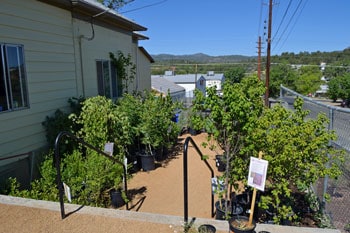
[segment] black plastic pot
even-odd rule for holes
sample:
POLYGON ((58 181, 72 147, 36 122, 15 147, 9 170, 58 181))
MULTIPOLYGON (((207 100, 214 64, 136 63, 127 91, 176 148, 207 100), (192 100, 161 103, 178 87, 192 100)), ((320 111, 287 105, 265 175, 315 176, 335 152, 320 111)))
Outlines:
POLYGON ((216 232, 216 228, 212 225, 206 224, 199 226, 198 231, 200 233, 214 233, 216 232))
POLYGON ((154 156, 146 154, 140 154, 139 156, 141 164, 141 167, 143 171, 147 171, 154 170, 155 168, 155 160, 154 156))
POLYGON ((224 172, 226 169, 226 161, 224 156, 222 155, 216 155, 216 165, 219 172, 224 172))
POLYGON ((233 216, 233 217, 229 219, 229 226, 230 230, 234 232, 235 233, 253 233, 255 229, 256 225, 256 223, 253 219, 252 223, 252 225, 253 226, 249 227, 242 228, 237 225, 241 225, 244 221, 244 223, 248 224, 249 220, 249 218, 245 216, 241 216, 237 215, 239 216, 233 216), (236 222, 239 221, 238 223, 236 222))
MULTIPOLYGON (((216 212, 215 219, 218 220, 226 220, 225 209, 225 200, 221 200, 221 205, 219 201, 218 200, 215 204, 216 212)), ((239 215, 243 213, 243 208, 238 204, 232 205, 230 201, 229 200, 227 204, 228 212, 228 217, 230 217, 233 215, 239 215)))
POLYGON ((197 130, 196 130, 192 128, 188 128, 188 132, 192 135, 190 136, 196 136, 197 134, 197 130))
POLYGON ((125 203, 125 202, 122 196, 122 190, 117 190, 113 189, 110 193, 111 203, 113 207, 118 208, 126 204, 125 203))

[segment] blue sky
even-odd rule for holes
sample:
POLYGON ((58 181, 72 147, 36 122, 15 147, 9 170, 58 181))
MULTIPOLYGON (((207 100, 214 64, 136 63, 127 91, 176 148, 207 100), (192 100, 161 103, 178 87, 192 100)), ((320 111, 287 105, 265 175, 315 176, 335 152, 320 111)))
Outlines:
MULTIPOLYGON (((257 42, 260 35, 266 41, 267 29, 264 31, 264 21, 268 19, 268 0, 135 0, 119 11, 122 15, 149 29, 142 33, 151 39, 139 43, 151 54, 158 54, 165 53, 178 55, 198 53, 203 53, 214 56, 221 55, 244 55, 253 56, 257 55, 257 42)), ((350 0, 274 0, 272 23, 272 39, 271 50, 272 54, 280 54, 284 52, 294 52, 337 51, 350 47, 350 0)), ((266 42, 262 51, 266 56, 266 42)))

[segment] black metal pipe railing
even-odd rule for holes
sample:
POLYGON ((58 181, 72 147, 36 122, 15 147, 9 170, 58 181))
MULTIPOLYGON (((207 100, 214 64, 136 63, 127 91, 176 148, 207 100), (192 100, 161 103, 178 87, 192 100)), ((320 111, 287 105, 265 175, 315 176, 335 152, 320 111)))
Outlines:
MULTIPOLYGON (((203 159, 204 157, 200 150, 194 141, 191 137, 187 137, 184 143, 183 160, 183 166, 184 196, 184 220, 185 226, 188 222, 188 164, 187 160, 188 154, 188 145, 190 141, 191 143, 206 165, 209 169, 211 173, 211 178, 214 178, 214 171, 210 165, 207 160, 203 159)), ((212 191, 211 193, 211 209, 212 217, 214 217, 214 195, 212 191)))
MULTIPOLYGON (((93 146, 89 144, 83 140, 77 137, 73 134, 69 132, 65 131, 61 131, 57 136, 55 140, 54 151, 55 156, 54 157, 55 161, 54 162, 56 167, 57 173, 57 182, 59 193, 59 197, 61 213, 61 217, 63 220, 66 216, 65 213, 63 197, 64 195, 64 191, 63 184, 61 176, 60 164, 59 145, 60 139, 64 136, 66 136, 72 139, 73 139, 82 145, 93 150, 111 160, 115 163, 117 163, 123 166, 124 186, 124 190, 127 195, 127 170, 124 164, 116 159, 112 157, 108 154, 93 146)), ((126 208, 128 211, 128 203, 126 203, 126 208)))

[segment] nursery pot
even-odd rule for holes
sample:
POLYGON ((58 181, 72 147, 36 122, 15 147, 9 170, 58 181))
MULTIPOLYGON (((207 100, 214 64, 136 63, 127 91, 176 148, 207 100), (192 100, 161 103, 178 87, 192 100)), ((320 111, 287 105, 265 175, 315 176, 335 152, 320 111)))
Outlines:
POLYGON ((226 164, 225 157, 222 155, 216 155, 216 165, 219 172, 224 172, 226 169, 226 164))
POLYGON ((206 224, 202 224, 204 225, 200 225, 198 229, 198 232, 201 233, 214 233, 216 232, 216 228, 212 225, 206 224))
POLYGON ((249 218, 245 216, 243 216, 235 215, 228 220, 229 224, 230 232, 237 233, 253 233, 256 226, 256 223, 253 219, 251 226, 248 226, 249 222, 249 218))
POLYGON ((154 170, 155 168, 155 161, 154 156, 147 154, 141 154, 140 156, 139 154, 141 165, 141 167, 143 171, 147 171, 154 170))
POLYGON ((194 129, 190 127, 189 126, 188 130, 191 135, 192 136, 196 136, 197 134, 197 130, 194 129))
MULTIPOLYGON (((220 203, 218 200, 215 204, 216 210, 216 214, 215 219, 218 220, 226 220, 225 211, 225 201, 223 198, 220 205, 220 203)), ((243 213, 243 209, 239 204, 235 204, 234 207, 229 200, 227 203, 228 212, 228 216, 231 217, 233 213, 233 215, 238 215, 243 213)))
POLYGON ((122 196, 122 190, 115 190, 115 189, 110 192, 111 203, 113 207, 118 208, 126 204, 125 203, 125 202, 122 196))

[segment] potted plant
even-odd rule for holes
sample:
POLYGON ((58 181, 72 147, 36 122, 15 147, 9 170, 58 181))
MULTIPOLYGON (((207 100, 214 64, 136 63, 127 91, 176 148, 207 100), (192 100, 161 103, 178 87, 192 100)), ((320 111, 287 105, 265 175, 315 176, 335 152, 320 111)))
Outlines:
POLYGON ((256 222, 254 221, 252 221, 251 225, 249 222, 249 218, 245 216, 242 216, 236 215, 229 219, 229 227, 232 232, 237 233, 253 233, 255 228, 256 228, 256 222))
POLYGON ((208 88, 206 95, 199 91, 195 91, 195 97, 192 109, 192 115, 191 120, 195 127, 199 129, 204 129, 208 134, 208 143, 205 143, 204 146, 210 146, 210 149, 216 150, 218 146, 225 156, 224 158, 225 168, 221 178, 223 181, 224 192, 221 196, 224 201, 219 201, 219 207, 225 210, 225 217, 229 216, 229 208, 232 191, 239 192, 242 187, 241 182, 245 182, 249 165, 249 154, 242 153, 241 149, 247 146, 247 141, 249 134, 254 128, 258 118, 262 113, 264 106, 261 97, 265 90, 263 85, 255 76, 242 79, 240 83, 228 83, 223 85, 223 96, 218 96, 215 87, 208 88), (218 145, 211 145, 212 138, 216 141, 218 145), (209 110, 210 114, 202 114, 209 110))
POLYGON ((307 209, 305 204, 301 205, 313 192, 310 187, 317 182, 317 180, 326 176, 333 178, 338 177, 341 173, 340 167, 344 159, 343 152, 330 146, 330 141, 335 140, 336 136, 334 131, 329 131, 327 127, 328 119, 324 114, 318 114, 317 118, 313 119, 308 117, 309 112, 303 109, 303 100, 300 98, 296 98, 294 104, 294 111, 289 110, 278 104, 272 108, 266 109, 258 121, 257 128, 251 133, 252 143, 256 144, 256 149, 264 152, 264 159, 269 161, 270 168, 267 174, 267 185, 268 191, 261 195, 259 202, 259 207, 266 210, 276 224, 289 224, 296 219, 303 219, 303 210, 307 209))
POLYGON ((140 115, 140 122, 138 126, 138 130, 143 150, 140 152, 141 161, 146 163, 149 167, 145 168, 142 162, 142 168, 148 170, 154 170, 154 164, 156 156, 156 151, 160 152, 157 158, 162 158, 163 154, 163 151, 167 151, 170 145, 174 144, 176 138, 178 134, 178 127, 176 123, 172 121, 176 106, 172 101, 169 95, 164 96, 162 95, 158 96, 151 92, 145 93, 145 95, 142 107, 142 111, 140 115))

